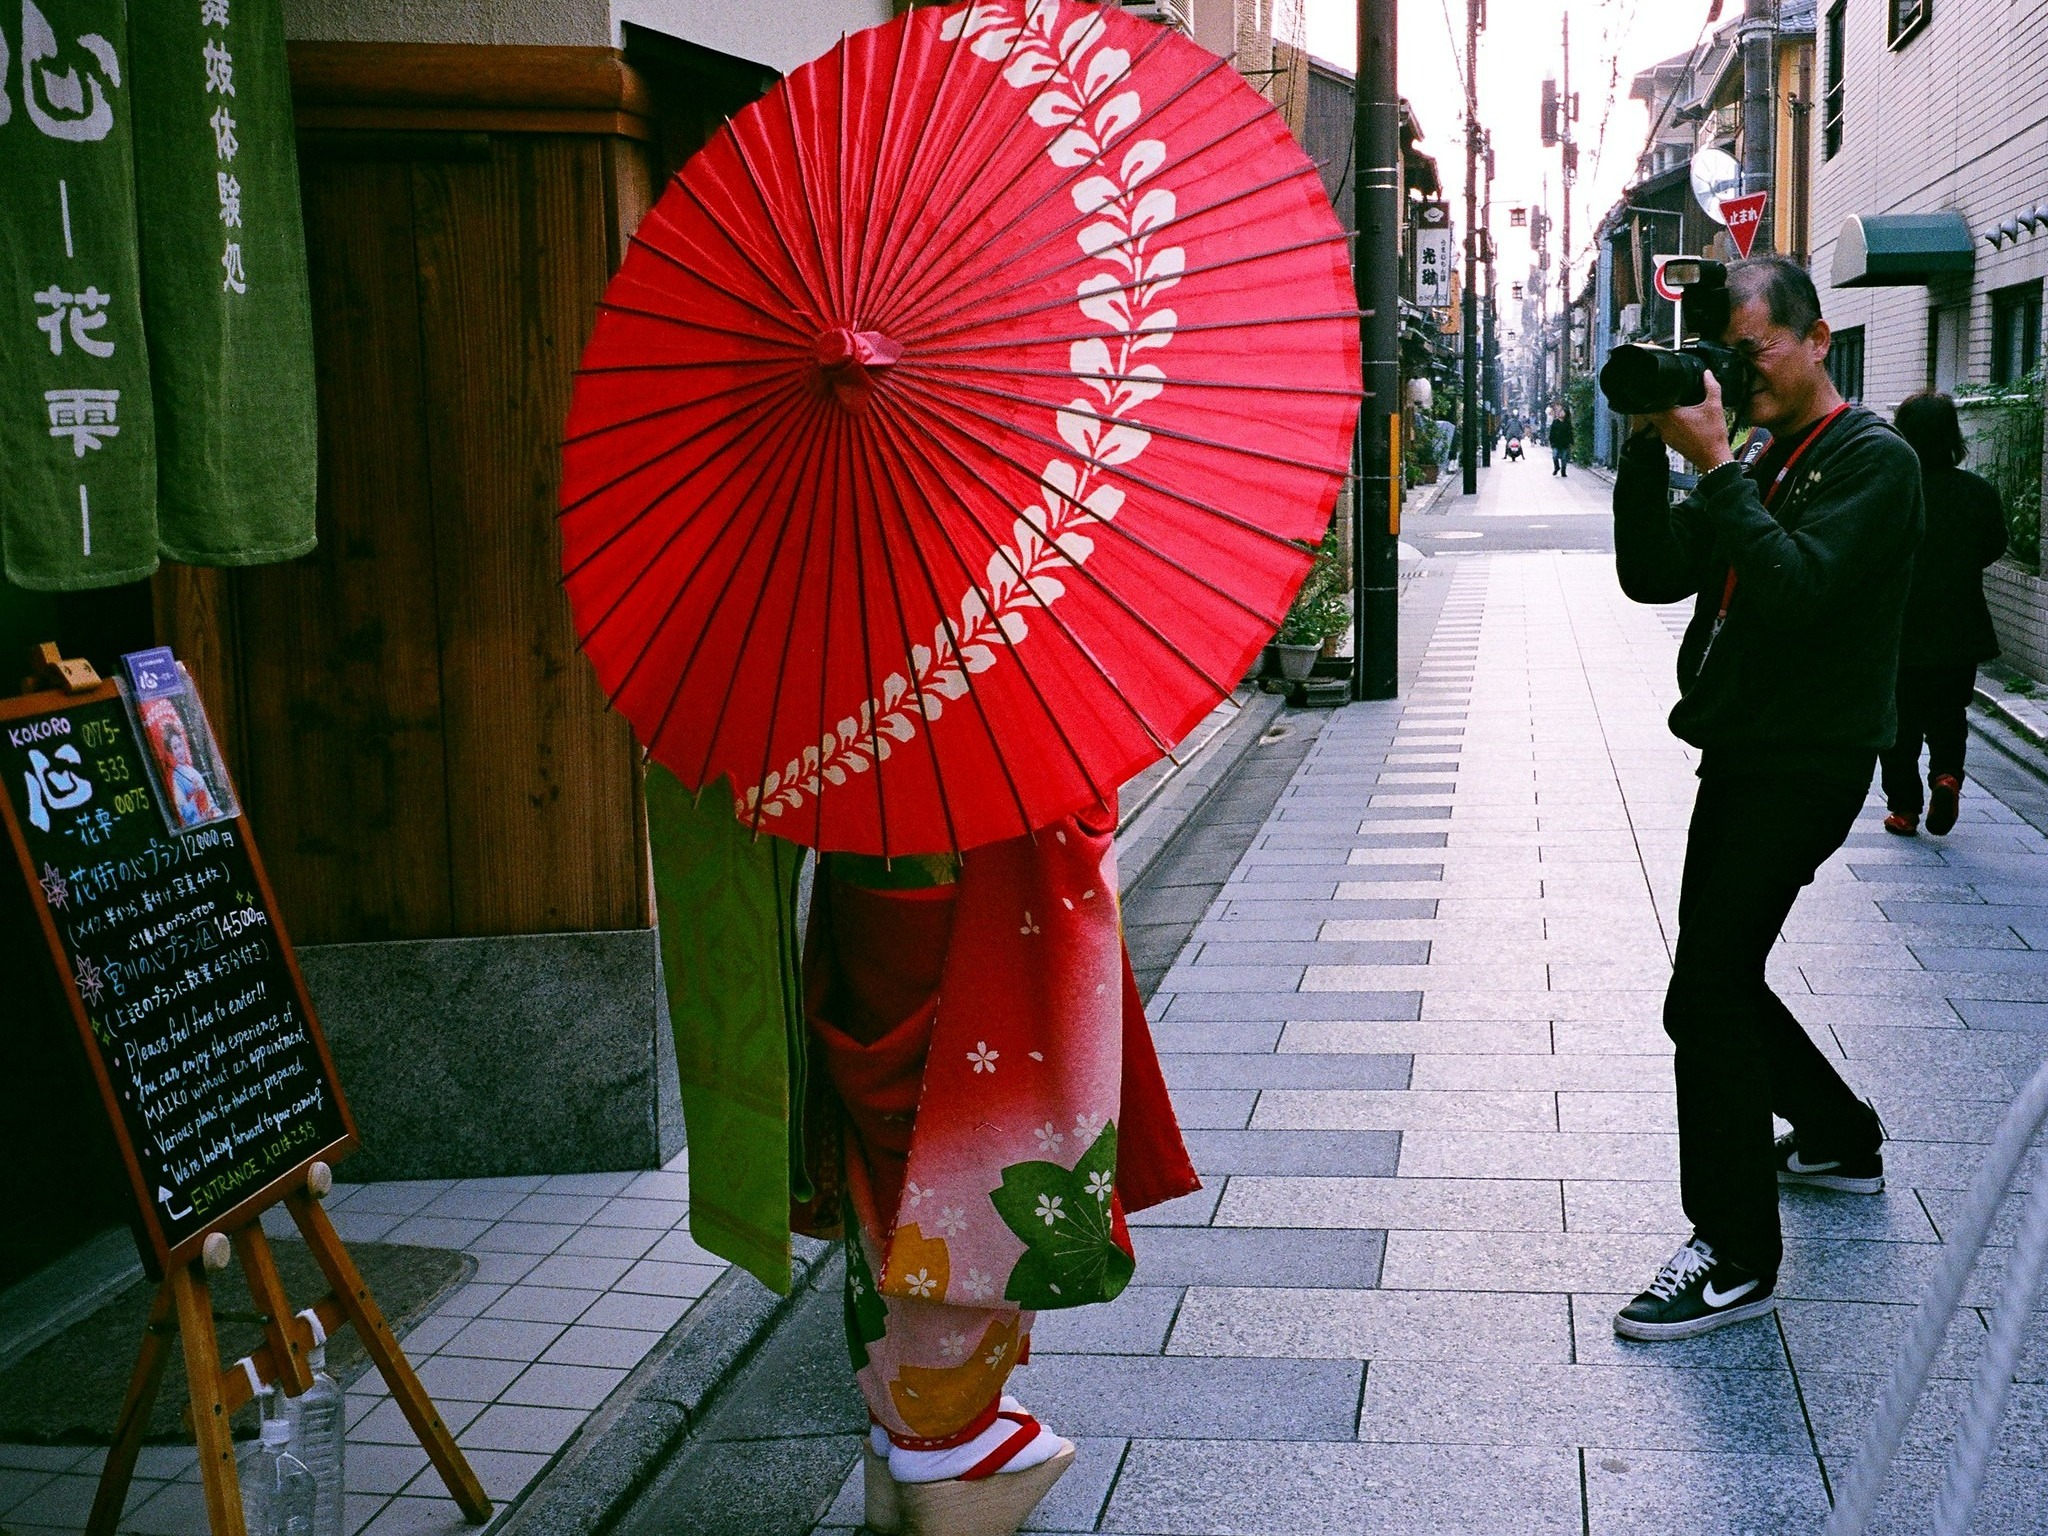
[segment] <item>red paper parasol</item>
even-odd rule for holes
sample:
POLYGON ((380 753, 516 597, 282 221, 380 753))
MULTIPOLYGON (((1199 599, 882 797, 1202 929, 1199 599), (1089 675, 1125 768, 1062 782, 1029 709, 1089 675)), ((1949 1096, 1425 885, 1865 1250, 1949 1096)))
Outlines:
POLYGON ((1101 799, 1180 740, 1247 671, 1304 575, 1347 466, 1359 399, 1356 315, 1345 242, 1317 175, 1276 112, 1222 61, 1174 32, 1081 0, 986 0, 905 17, 848 38, 741 113, 688 163, 641 225, 606 297, 578 379, 565 450, 563 557, 576 626, 601 682, 653 757, 693 788, 728 778, 744 822, 822 848, 898 853, 966 848, 1020 834, 1101 799))

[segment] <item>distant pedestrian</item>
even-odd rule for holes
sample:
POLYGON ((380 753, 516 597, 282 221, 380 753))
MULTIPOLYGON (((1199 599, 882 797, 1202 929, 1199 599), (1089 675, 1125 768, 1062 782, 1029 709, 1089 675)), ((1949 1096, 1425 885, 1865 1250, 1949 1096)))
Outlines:
POLYGON ((1863 1195, 1883 1190, 1882 1126, 1766 982, 1766 960, 1800 891, 1845 840, 1865 800, 1878 751, 1893 740, 1898 645, 1923 519, 1918 465, 1905 442, 1879 417, 1844 402, 1825 369, 1832 339, 1810 276, 1784 257, 1760 257, 1728 268, 1729 318, 1718 330, 1756 377, 1748 414, 1775 437, 1752 465, 1731 452, 1719 383, 1709 373, 1704 402, 1635 421, 1614 487, 1616 567, 1625 594, 1643 604, 1695 603, 1677 661, 1681 696, 1670 727, 1702 753, 1678 907, 1678 936, 1663 1022, 1673 1041, 1682 1203, 1694 1235, 1614 1319, 1617 1334, 1646 1341, 1682 1338, 1771 1311, 1782 1250, 1777 1191, 1781 1182, 1863 1195), (1667 446, 1681 451, 1700 473, 1694 493, 1671 507, 1667 446), (1794 1128, 1773 1145, 1774 1112, 1794 1128))
POLYGON ((1553 455, 1553 476, 1568 476, 1568 466, 1574 439, 1574 430, 1568 410, 1559 407, 1549 426, 1547 439, 1553 455))
POLYGON ((1879 757, 1888 812, 1884 829, 1900 836, 1914 835, 1923 804, 1920 757, 1923 740, 1928 752, 1927 831, 1945 836, 1956 824, 1967 736, 1966 714, 1978 664, 2000 654, 1983 591, 1982 571, 2006 553, 2008 528, 1996 489, 1985 480, 1958 467, 1966 452, 1953 400, 1946 393, 1922 392, 1900 403, 1895 424, 1919 456, 1927 519, 1907 604, 1896 691, 1897 741, 1879 757))

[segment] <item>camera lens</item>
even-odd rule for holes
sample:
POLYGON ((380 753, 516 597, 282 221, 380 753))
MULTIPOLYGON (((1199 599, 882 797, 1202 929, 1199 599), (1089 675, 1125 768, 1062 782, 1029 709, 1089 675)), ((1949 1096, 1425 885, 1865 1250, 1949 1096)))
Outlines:
POLYGON ((1707 368, 1703 360, 1687 353, 1636 344, 1626 344, 1613 349, 1599 376, 1600 387, 1614 410, 1625 415, 1650 414, 1700 402, 1705 398, 1704 377, 1707 368))

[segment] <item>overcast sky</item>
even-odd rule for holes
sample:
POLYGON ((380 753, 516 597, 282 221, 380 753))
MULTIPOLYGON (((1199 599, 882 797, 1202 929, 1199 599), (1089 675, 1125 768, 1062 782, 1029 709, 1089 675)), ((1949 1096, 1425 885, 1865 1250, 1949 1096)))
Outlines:
MULTIPOLYGON (((1644 105, 1627 97, 1633 75, 1665 58, 1687 52, 1700 36, 1710 0, 1489 0, 1489 26, 1480 39, 1479 111, 1495 147, 1494 222, 1503 284, 1525 275, 1530 250, 1523 233, 1509 229, 1506 207, 1539 202, 1548 173, 1552 217, 1562 216, 1558 150, 1541 147, 1540 104, 1542 80, 1561 72, 1563 19, 1570 12, 1572 89, 1580 96, 1580 178, 1573 201, 1573 237, 1579 259, 1575 281, 1582 282, 1591 221, 1612 204, 1630 178, 1648 126, 1644 105)), ((1455 218, 1462 226, 1464 186, 1463 88, 1466 0, 1399 0, 1399 83, 1425 130, 1422 148, 1438 159, 1455 218)), ((1356 0, 1302 0, 1310 52, 1349 69, 1356 68, 1356 0)), ((1730 0, 1722 19, 1741 12, 1740 0, 1730 0)))

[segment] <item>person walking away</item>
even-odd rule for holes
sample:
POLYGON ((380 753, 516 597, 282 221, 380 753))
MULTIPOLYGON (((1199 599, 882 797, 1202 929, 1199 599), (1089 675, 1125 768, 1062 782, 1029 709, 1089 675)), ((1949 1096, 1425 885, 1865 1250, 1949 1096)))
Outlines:
POLYGON ((1547 439, 1553 455, 1553 476, 1568 476, 1569 459, 1574 440, 1574 431, 1568 411, 1559 407, 1550 424, 1547 439))
POLYGON ((2006 552, 2008 528, 1995 487, 1958 466, 1966 453, 1954 403, 1948 395, 1932 391, 1915 394, 1899 404, 1895 426, 1919 456, 1927 528, 1917 555, 1906 610, 1896 691, 1897 740, 1880 755, 1887 832, 1912 837, 1924 802, 1919 760, 1923 741, 1927 749, 1926 827, 1930 834, 1944 836, 1956 825, 1968 729, 1966 717, 1978 665, 2000 654, 1983 591, 1983 571, 2006 552))
POLYGON ((1696 600, 1677 660, 1681 695, 1670 728, 1701 751, 1679 903, 1677 948, 1663 1013, 1674 1046, 1682 1201, 1694 1235, 1614 1319, 1619 1336, 1645 1340, 1680 1339, 1772 1311, 1782 1248, 1776 1188, 1782 1182, 1864 1194, 1883 1189, 1882 1127, 1765 982, 1767 956, 1799 892, 1845 840, 1866 795, 1878 752, 1895 737, 1893 688, 1913 557, 1923 524, 1919 467, 1908 445, 1876 415, 1844 403, 1825 370, 1831 336, 1810 277, 1795 263, 1771 255, 1730 265, 1727 320, 1717 330, 1755 376, 1747 414, 1775 435, 1752 464, 1731 453, 1719 384, 1709 373, 1704 403, 1634 421, 1613 490, 1617 570, 1625 595, 1649 605, 1696 600), (1696 490, 1676 507, 1669 505, 1667 443, 1700 471, 1696 490), (1773 1113, 1794 1128, 1773 1145, 1773 1113))

